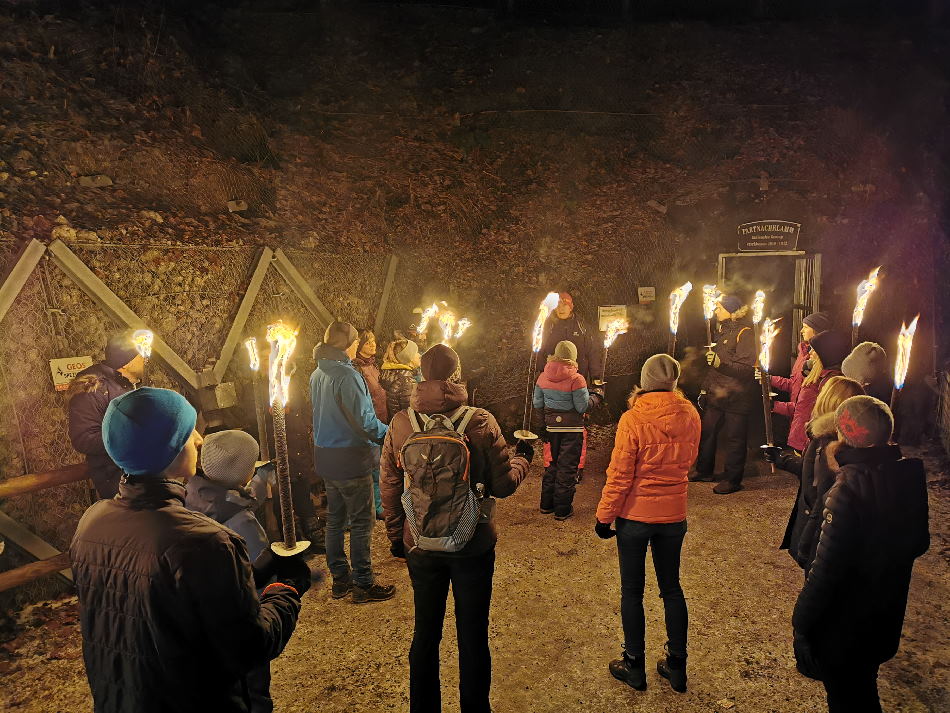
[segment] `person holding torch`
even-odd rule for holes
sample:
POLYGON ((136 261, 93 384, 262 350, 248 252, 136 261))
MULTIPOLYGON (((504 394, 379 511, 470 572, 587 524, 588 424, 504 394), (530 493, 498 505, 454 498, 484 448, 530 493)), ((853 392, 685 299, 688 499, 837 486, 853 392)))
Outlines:
POLYGON ((712 491, 718 494, 730 494, 740 490, 747 456, 748 415, 756 406, 756 384, 755 380, 756 346, 748 308, 737 295, 723 295, 717 303, 715 314, 718 322, 714 345, 706 353, 706 360, 709 367, 703 387, 707 395, 707 404, 702 417, 702 432, 697 461, 690 481, 713 481, 718 439, 721 435, 725 459, 725 468, 721 480, 712 491))

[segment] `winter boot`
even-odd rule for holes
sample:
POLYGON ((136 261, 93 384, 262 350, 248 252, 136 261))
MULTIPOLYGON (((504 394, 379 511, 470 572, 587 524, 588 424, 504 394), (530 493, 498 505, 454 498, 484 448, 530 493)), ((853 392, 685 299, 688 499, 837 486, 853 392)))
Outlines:
POLYGON ((571 505, 565 510, 556 510, 554 514, 554 519, 559 521, 563 521, 568 519, 572 517, 574 513, 573 505, 571 505))
POLYGON ((643 691, 647 689, 647 683, 645 669, 645 658, 643 655, 631 657, 625 651, 621 658, 610 662, 609 665, 609 671, 614 678, 625 683, 636 690, 643 691))
POLYGON ((676 656, 669 654, 667 649, 667 654, 665 658, 661 658, 657 663, 657 671, 660 676, 668 680, 672 689, 677 692, 683 693, 687 691, 686 656, 676 656))
POLYGON ((394 597, 396 589, 395 585, 385 585, 375 582, 367 588, 360 587, 354 585, 352 591, 352 603, 358 604, 389 600, 394 597))
POLYGON ((352 581, 349 576, 345 578, 334 578, 331 591, 331 595, 333 599, 340 599, 348 595, 353 588, 352 581))
POLYGON ((723 480, 716 485, 713 489, 714 494, 731 494, 743 489, 742 483, 729 480, 723 480))

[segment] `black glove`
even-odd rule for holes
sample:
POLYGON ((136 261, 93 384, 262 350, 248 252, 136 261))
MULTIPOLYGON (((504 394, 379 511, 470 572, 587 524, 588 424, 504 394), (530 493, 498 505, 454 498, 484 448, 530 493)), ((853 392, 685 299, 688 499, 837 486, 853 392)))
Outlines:
POLYGON ((765 461, 772 464, 778 464, 782 452, 782 448, 778 446, 770 446, 766 445, 761 447, 765 461))
POLYGON ((405 546, 403 541, 399 540, 391 543, 390 548, 391 555, 395 558, 406 560, 405 546))
POLYGON ((310 588, 313 575, 309 567, 299 554, 289 557, 274 556, 274 565, 275 581, 288 585, 294 588, 301 597, 310 588))
POLYGON ((274 561, 276 558, 269 546, 264 549, 251 565, 254 579, 254 584, 256 589, 260 589, 267 585, 271 581, 275 574, 275 565, 274 561))
POLYGON ((590 390, 590 397, 595 400, 595 405, 601 404, 605 399, 604 393, 601 389, 595 388, 590 390))
POLYGON ((811 650, 810 645, 807 640, 802 634, 795 631, 793 645, 797 668, 800 674, 811 679, 820 681, 822 680, 820 667, 811 650))
POLYGON ((597 521, 595 525, 595 534, 602 539, 609 539, 617 535, 617 531, 611 528, 611 525, 597 521))
POLYGON ((515 449, 517 455, 525 458, 530 464, 534 457, 535 453, 534 448, 531 444, 524 440, 519 439, 516 444, 515 449))

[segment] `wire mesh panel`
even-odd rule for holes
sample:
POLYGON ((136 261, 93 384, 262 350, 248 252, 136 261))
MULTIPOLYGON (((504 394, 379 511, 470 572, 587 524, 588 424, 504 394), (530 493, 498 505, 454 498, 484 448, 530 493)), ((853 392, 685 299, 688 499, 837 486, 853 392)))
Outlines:
POLYGON ((288 250, 286 255, 303 275, 328 310, 336 317, 360 327, 373 326, 385 278, 386 253, 360 253, 336 254, 299 250, 288 250))

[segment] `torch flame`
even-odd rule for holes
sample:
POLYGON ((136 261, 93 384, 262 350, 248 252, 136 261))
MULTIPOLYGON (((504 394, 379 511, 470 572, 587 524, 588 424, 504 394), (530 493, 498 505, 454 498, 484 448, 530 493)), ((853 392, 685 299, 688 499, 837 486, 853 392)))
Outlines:
POLYGON ((454 335, 454 339, 459 339, 464 333, 472 324, 470 319, 462 317, 458 322, 456 331, 454 335))
POLYGON ((251 337, 245 340, 244 344, 248 352, 249 356, 250 369, 256 372, 260 369, 260 362, 256 339, 255 337, 251 337))
POLYGON ((137 351, 143 358, 147 359, 151 357, 154 336, 153 332, 147 329, 139 329, 134 332, 132 338, 137 351))
POLYGON ((903 387, 909 366, 913 340, 919 319, 918 314, 908 326, 903 323, 901 329, 898 339, 898 351, 895 362, 895 367, 894 384, 896 389, 900 389, 903 387))
POLYGON ((443 344, 448 345, 449 341, 452 337, 455 329, 456 321, 455 315, 450 312, 444 312, 439 315, 438 322, 443 334, 443 344))
POLYGON ((761 290, 756 291, 752 305, 752 318, 753 324, 758 325, 762 320, 764 314, 765 300, 765 293, 761 290))
POLYGON ((871 271, 867 279, 860 282, 857 288, 857 298, 853 314, 852 325, 856 327, 861 325, 869 296, 878 287, 878 273, 882 266, 879 266, 871 271))
POLYGON ((722 297, 722 292, 718 290, 717 285, 714 284, 710 285, 708 284, 703 286, 703 305, 704 319, 711 320, 714 316, 716 305, 722 297))
POLYGON ((620 318, 608 322, 604 342, 604 348, 607 349, 612 345, 618 336, 627 332, 629 326, 627 320, 620 318))
POLYGON ((539 307, 539 312, 533 330, 533 339, 532 348, 534 352, 540 351, 543 339, 543 327, 549 315, 557 306, 560 299, 558 292, 549 292, 539 307))
POLYGON ((416 332, 423 335, 428 329, 429 321, 438 313, 440 308, 438 303, 434 302, 427 308, 423 311, 416 332))
POLYGON ((288 364, 296 345, 296 337, 298 330, 278 320, 277 323, 269 325, 267 329, 267 340, 270 344, 269 382, 270 390, 270 400, 272 404, 277 400, 283 408, 289 401, 289 391, 290 375, 288 364))
POLYGON ((673 335, 677 334, 678 328, 680 308, 693 287, 690 281, 673 290, 670 294, 670 305, 669 316, 670 330, 673 335))
POLYGON ((776 326, 781 319, 773 320, 766 318, 762 326, 760 336, 761 350, 759 356, 759 367, 763 372, 768 373, 770 369, 770 357, 772 345, 775 337, 782 330, 776 326))

